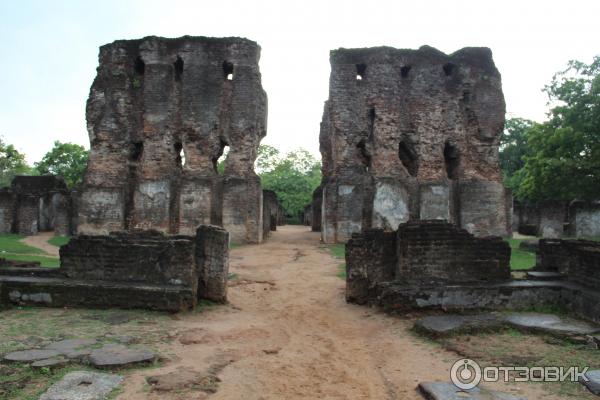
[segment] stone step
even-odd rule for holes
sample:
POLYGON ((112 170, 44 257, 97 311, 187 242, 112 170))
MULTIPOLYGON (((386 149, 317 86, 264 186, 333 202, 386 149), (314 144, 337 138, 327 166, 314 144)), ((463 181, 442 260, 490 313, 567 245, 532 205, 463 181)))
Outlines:
POLYGON ((559 272, 551 271, 527 271, 527 279, 537 280, 552 281, 560 280, 564 280, 568 277, 566 275, 559 272))
POLYGON ((150 285, 146 284, 103 281, 85 281, 62 278, 22 276, 0 276, 0 308, 16 305, 27 305, 57 307, 119 308, 129 309, 136 308, 175 312, 192 309, 197 301, 196 293, 190 288, 176 285, 150 285))

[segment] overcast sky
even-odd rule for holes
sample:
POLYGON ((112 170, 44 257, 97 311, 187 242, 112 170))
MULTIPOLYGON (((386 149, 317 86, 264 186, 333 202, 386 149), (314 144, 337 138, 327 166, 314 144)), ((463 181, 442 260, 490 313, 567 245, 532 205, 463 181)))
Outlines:
POLYGON ((417 48, 426 43, 449 54, 465 46, 486 46, 492 49, 496 65, 501 73, 508 114, 542 121, 545 117, 547 100, 541 90, 570 58, 590 62, 593 56, 600 53, 600 1, 484 1, 432 1, 414 0, 378 1, 374 0, 298 1, 158 1, 107 1, 52 1, 0 0, 0 136, 26 154, 29 162, 38 161, 52 146, 54 140, 73 142, 89 146, 85 122, 85 104, 97 65, 98 46, 119 39, 131 39, 151 35, 174 37, 185 35, 216 36, 241 36, 257 41, 262 47, 261 69, 263 84, 269 98, 268 136, 262 141, 286 151, 302 146, 318 156, 318 133, 323 104, 328 95, 329 49, 387 45, 400 48, 417 48))

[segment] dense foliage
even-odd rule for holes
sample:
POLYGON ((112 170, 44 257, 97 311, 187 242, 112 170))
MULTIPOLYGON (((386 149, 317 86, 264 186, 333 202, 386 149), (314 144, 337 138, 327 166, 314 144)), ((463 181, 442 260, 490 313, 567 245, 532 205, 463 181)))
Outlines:
POLYGON ((257 171, 261 179, 263 188, 273 190, 277 195, 288 216, 295 218, 303 211, 304 206, 312 201, 312 193, 321 182, 321 163, 307 151, 302 149, 290 152, 283 156, 274 147, 261 144, 256 163, 257 171))
POLYGON ((0 187, 9 186, 12 180, 15 175, 26 175, 32 173, 32 169, 26 162, 25 155, 18 152, 13 145, 4 143, 4 142, 0 137, 0 187))
POLYGON ((532 124, 528 121, 519 119, 508 120, 501 150, 501 162, 507 185, 512 188, 518 198, 530 200, 596 200, 600 199, 600 56, 596 56, 590 65, 577 61, 570 61, 567 69, 556 74, 550 84, 544 90, 549 96, 551 108, 548 122, 532 124))
POLYGON ((40 162, 35 163, 35 167, 38 173, 43 174, 54 174, 62 177, 70 188, 82 183, 88 159, 88 151, 82 146, 71 143, 62 143, 55 140, 54 146, 50 151, 46 153, 40 162))

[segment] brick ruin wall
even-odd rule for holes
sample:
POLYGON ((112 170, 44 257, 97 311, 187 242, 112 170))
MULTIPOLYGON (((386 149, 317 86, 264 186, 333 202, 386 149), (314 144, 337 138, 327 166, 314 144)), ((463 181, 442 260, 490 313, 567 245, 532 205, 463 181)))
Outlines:
POLYGON ((114 232, 109 235, 78 235, 60 249, 61 267, 59 272, 67 278, 76 280, 114 282, 130 284, 165 285, 184 288, 192 294, 190 307, 194 306, 198 297, 224 303, 227 295, 228 257, 229 234, 221 228, 212 226, 200 226, 195 236, 169 235, 154 230, 126 232, 114 232))
POLYGON ((594 202, 573 201, 569 203, 557 201, 542 201, 533 203, 514 202, 513 230, 523 234, 538 236, 546 238, 575 237, 589 237, 600 236, 600 203, 594 202))
POLYGON ((255 42, 238 38, 185 37, 177 39, 147 37, 143 39, 117 41, 100 48, 98 72, 90 91, 86 112, 91 147, 87 170, 78 206, 78 231, 83 234, 102 235, 112 231, 152 229, 173 234, 193 235, 200 224, 220 225, 230 232, 233 242, 259 243, 263 235, 262 190, 253 166, 260 141, 266 133, 267 99, 262 87, 258 63, 261 49, 255 42), (229 147, 222 176, 217 171, 217 163, 227 145, 229 147))
POLYGON ((63 180, 54 176, 47 175, 43 176, 15 176, 10 187, 0 189, 0 233, 17 233, 23 235, 33 235, 41 231, 53 231, 57 235, 71 235, 74 231, 76 226, 72 220, 74 212, 72 201, 73 194, 67 188, 63 180))
POLYGON ((436 287, 440 285, 479 283, 497 283, 510 281, 510 246, 499 237, 478 238, 466 231, 444 221, 434 220, 421 220, 400 224, 397 231, 386 231, 381 228, 366 230, 361 233, 355 233, 346 245, 347 284, 346 295, 349 302, 365 303, 374 299, 382 283, 395 282, 415 287, 436 287))
POLYGON ((267 238, 269 236, 271 231, 277 231, 277 225, 282 225, 279 223, 281 218, 279 214, 281 213, 282 208, 277 197, 276 193, 270 190, 263 190, 263 238, 267 238))
POLYGON ((312 195, 311 209, 311 215, 312 217, 311 221, 312 231, 317 232, 321 232, 321 227, 323 200, 322 195, 323 191, 322 186, 318 186, 315 190, 312 195))
POLYGON ((418 50, 401 50, 387 47, 360 49, 340 49, 331 52, 331 68, 329 98, 325 105, 320 134, 320 147, 323 165, 322 239, 327 243, 344 242, 355 232, 371 228, 396 229, 400 223, 418 219, 445 219, 478 236, 509 235, 512 198, 502 184, 498 154, 500 137, 504 126, 505 105, 499 75, 488 48, 466 48, 449 55, 425 45, 418 50))
POLYGON ((600 242, 585 240, 540 239, 537 255, 536 269, 546 271, 557 271, 567 275, 568 280, 596 290, 600 290, 600 242))

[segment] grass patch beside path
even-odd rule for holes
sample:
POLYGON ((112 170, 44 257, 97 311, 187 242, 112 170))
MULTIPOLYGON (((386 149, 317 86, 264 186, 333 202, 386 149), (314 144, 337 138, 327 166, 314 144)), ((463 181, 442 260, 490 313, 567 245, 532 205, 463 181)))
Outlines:
MULTIPOLYGON (((25 254, 46 254, 43 250, 33 247, 19 241, 26 237, 21 235, 15 234, 0 234, 0 253, 6 253, 25 254)), ((0 258, 2 255, 0 254, 0 258)))
POLYGON ((536 261, 536 257, 535 253, 530 252, 522 250, 519 247, 520 243, 525 239, 506 239, 511 248, 511 257, 510 264, 512 270, 525 270, 530 269, 534 266, 536 261))
MULTIPOLYGON (((324 245, 323 247, 329 250, 329 251, 334 258, 345 260, 345 244, 334 244, 330 245, 324 245)), ((339 278, 346 279, 346 264, 345 262, 338 265, 338 271, 336 274, 339 278)))
POLYGON ((47 242, 52 245, 58 247, 65 245, 70 241, 71 237, 69 236, 54 236, 47 241, 47 242))
POLYGON ((59 267, 59 259, 48 255, 41 249, 22 243, 21 241, 25 236, 14 234, 2 234, 0 237, 0 257, 8 260, 19 261, 31 261, 40 262, 42 267, 59 267))

